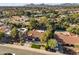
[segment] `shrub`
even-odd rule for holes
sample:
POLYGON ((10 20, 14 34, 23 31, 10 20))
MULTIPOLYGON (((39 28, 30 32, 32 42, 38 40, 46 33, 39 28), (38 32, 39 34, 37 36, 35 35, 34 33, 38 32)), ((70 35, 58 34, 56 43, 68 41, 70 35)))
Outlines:
POLYGON ((45 48, 46 51, 47 49, 48 51, 49 47, 46 43, 45 48))
POLYGON ((25 42, 22 38, 20 41, 20 45, 22 45, 23 46, 25 42))
POLYGON ((31 48, 41 49, 40 48, 41 46, 40 45, 32 44, 31 48))
POLYGON ((75 48, 79 48, 79 45, 74 45, 75 48))

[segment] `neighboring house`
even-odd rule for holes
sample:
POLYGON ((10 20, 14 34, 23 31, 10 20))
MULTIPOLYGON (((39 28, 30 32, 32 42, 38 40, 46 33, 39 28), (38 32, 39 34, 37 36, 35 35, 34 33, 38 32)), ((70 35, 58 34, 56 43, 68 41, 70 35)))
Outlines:
POLYGON ((24 28, 21 28, 17 29, 17 30, 22 33, 26 33, 28 29, 24 28))
POLYGON ((27 36, 26 35, 28 31, 28 29, 24 28, 19 28, 17 29, 19 34, 19 38, 21 39, 21 38, 25 40, 27 36))
POLYGON ((2 31, 6 33, 6 32, 10 31, 10 27, 5 25, 1 25, 3 26, 0 26, 0 31, 2 31))
POLYGON ((11 20, 20 21, 24 21, 29 20, 29 18, 24 16, 13 16, 12 15, 11 20))
POLYGON ((76 35, 72 33, 66 32, 55 32, 55 36, 54 36, 58 42, 62 44, 62 46, 63 46, 74 51, 74 52, 78 54, 79 52, 79 47, 75 47, 75 46, 79 46, 79 36, 76 35))
POLYGON ((5 35, 2 39, 1 41, 5 43, 8 43, 10 40, 10 36, 9 38, 10 32, 10 27, 5 25, 6 24, 4 24, 0 22, 0 32, 4 32, 5 34, 5 35))
POLYGON ((1 22, 0 21, 0 26, 3 26, 5 24, 1 22))
POLYGON ((66 17, 66 15, 60 15, 60 18, 66 17))
POLYGON ((20 23, 25 24, 26 24, 26 22, 30 19, 26 16, 12 16, 11 18, 10 16, 9 22, 15 24, 20 24, 18 23, 22 24, 20 23))
MULTIPOLYGON (((12 39, 10 38, 10 33, 9 32, 5 32, 5 30, 1 32, 4 32, 5 34, 4 37, 1 40, 2 43, 9 43, 10 41, 12 39)), ((1 31, 1 30, 0 30, 1 31)))

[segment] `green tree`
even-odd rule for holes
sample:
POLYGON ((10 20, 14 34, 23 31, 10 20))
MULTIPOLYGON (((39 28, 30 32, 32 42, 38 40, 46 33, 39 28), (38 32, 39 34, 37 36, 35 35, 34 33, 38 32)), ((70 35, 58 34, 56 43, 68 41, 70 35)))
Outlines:
POLYGON ((54 30, 55 28, 52 24, 54 23, 50 24, 51 23, 47 24, 47 28, 46 33, 48 38, 53 38, 54 34, 54 30))
POLYGON ((44 17, 40 17, 40 23, 42 23, 47 24, 48 22, 48 21, 47 17, 43 16, 44 17))
POLYGON ((70 25, 66 22, 65 23, 64 21, 63 26, 66 30, 69 26, 70 25))
POLYGON ((54 30, 46 30, 45 35, 46 33, 47 39, 55 37, 54 36, 54 30))
POLYGON ((29 18, 31 16, 31 12, 27 12, 26 14, 29 18))
POLYGON ((77 26, 75 31, 77 35, 78 34, 79 36, 79 26, 77 26))
POLYGON ((45 43, 47 39, 47 34, 45 33, 41 36, 40 37, 41 44, 45 43))
POLYGON ((47 43, 47 44, 51 49, 56 47, 57 45, 57 41, 54 39, 49 39, 47 43))
POLYGON ((25 42, 26 41, 22 38, 20 38, 20 44, 23 46, 25 42))
POLYGON ((33 18, 30 19, 30 24, 29 25, 30 29, 36 29, 40 26, 39 25, 38 21, 33 18))
POLYGON ((71 27, 67 28, 67 31, 71 33, 75 33, 76 35, 76 28, 74 27, 71 27))
POLYGON ((14 41, 15 41, 16 38, 18 34, 17 28, 15 26, 11 31, 11 36, 14 41))
POLYGON ((1 40, 3 36, 4 38, 4 32, 0 32, 0 38, 1 40))
POLYGON ((47 39, 53 38, 54 34, 55 33, 49 30, 46 30, 42 36, 41 35, 40 40, 42 44, 46 42, 47 41, 49 40, 47 39))

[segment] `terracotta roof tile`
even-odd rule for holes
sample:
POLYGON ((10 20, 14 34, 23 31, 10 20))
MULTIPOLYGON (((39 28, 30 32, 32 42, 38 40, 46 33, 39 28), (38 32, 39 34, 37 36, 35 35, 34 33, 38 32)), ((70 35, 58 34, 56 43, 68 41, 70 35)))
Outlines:
POLYGON ((44 34, 44 32, 40 32, 36 30, 31 30, 33 31, 28 32, 28 36, 37 37, 38 37, 38 38, 44 34))
POLYGON ((64 35, 60 33, 56 33, 56 36, 57 40, 61 40, 65 43, 70 44, 78 44, 79 46, 79 37, 73 35, 73 36, 68 35, 64 35))

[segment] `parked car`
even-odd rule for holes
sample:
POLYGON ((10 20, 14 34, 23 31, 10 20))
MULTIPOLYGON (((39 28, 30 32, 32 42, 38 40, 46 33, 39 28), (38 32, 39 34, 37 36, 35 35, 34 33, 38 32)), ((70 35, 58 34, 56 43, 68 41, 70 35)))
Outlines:
POLYGON ((4 55, 16 55, 13 53, 4 53, 4 55))
POLYGON ((76 53, 72 50, 68 48, 64 47, 63 50, 64 55, 65 54, 72 55, 76 55, 76 53))

